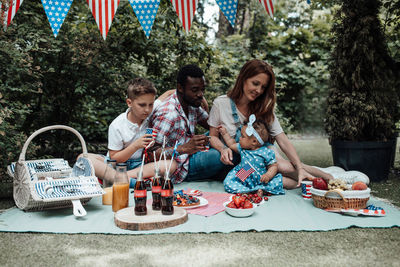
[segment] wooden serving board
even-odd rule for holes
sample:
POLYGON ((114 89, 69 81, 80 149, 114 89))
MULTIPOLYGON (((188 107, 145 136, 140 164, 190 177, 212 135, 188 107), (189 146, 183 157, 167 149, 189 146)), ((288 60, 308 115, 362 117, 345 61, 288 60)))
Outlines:
POLYGON ((178 207, 174 207, 174 214, 170 215, 162 215, 160 211, 153 211, 151 205, 147 205, 147 215, 143 216, 136 216, 134 212, 134 207, 130 207, 122 209, 118 211, 114 214, 114 221, 117 226, 123 229, 136 231, 141 230, 149 230, 166 228, 178 225, 184 223, 188 220, 188 215, 185 209, 178 207))

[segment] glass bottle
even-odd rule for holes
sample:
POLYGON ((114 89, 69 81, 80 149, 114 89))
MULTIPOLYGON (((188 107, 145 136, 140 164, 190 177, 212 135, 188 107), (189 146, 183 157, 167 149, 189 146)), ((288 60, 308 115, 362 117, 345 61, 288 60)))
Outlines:
POLYGON ((160 177, 158 169, 155 170, 155 175, 152 182, 152 209, 155 210, 161 210, 161 196, 162 182, 162 178, 160 177))
POLYGON ((117 163, 116 166, 116 173, 113 186, 113 193, 112 210, 115 212, 121 209, 128 207, 129 203, 129 182, 127 174, 127 164, 125 163, 117 163))
POLYGON ((135 215, 140 216, 146 215, 147 213, 146 200, 147 202, 147 193, 146 186, 142 177, 142 173, 140 172, 139 172, 135 186, 134 193, 135 208, 134 209, 135 215))
POLYGON ((109 159, 108 158, 106 167, 103 176, 103 189, 106 193, 102 195, 102 204, 105 205, 112 205, 112 191, 113 181, 115 177, 116 172, 115 169, 116 164, 116 160, 113 160, 109 159))
POLYGON ((174 213, 173 200, 173 185, 171 180, 170 179, 168 174, 165 174, 166 177, 163 183, 161 191, 161 211, 163 215, 171 215, 174 213))

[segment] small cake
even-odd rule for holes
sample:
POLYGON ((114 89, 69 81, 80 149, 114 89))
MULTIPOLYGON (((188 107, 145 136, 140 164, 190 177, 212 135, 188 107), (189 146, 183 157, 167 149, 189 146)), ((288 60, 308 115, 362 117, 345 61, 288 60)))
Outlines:
POLYGON ((196 206, 200 204, 200 200, 196 197, 187 195, 188 194, 183 193, 183 190, 179 190, 174 192, 174 196, 173 205, 179 207, 181 207, 196 206))

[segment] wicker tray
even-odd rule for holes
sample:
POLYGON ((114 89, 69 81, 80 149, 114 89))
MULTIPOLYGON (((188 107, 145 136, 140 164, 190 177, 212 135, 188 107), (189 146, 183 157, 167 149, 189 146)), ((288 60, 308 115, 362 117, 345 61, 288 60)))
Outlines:
POLYGON ((334 189, 336 190, 322 190, 316 189, 312 187, 311 190, 312 198, 316 207, 324 209, 345 209, 349 208, 354 209, 362 209, 366 208, 370 195, 370 189, 368 188, 365 190, 349 190, 345 191, 334 189))
POLYGON ((84 216, 86 212, 81 205, 81 201, 84 205, 93 197, 102 195, 104 193, 97 179, 94 175, 94 169, 87 157, 88 156, 85 141, 78 131, 70 127, 62 125, 54 125, 42 128, 36 131, 28 138, 23 147, 20 155, 18 161, 9 165, 8 170, 9 175, 13 177, 13 196, 17 207, 25 211, 29 211, 60 208, 74 206, 74 214, 77 216, 84 216), (83 151, 83 157, 79 158, 72 169, 64 159, 51 159, 25 160, 25 156, 28 146, 34 137, 46 131, 56 129, 68 130, 75 134, 79 139, 81 143, 83 151), (43 193, 44 188, 49 192, 43 193))

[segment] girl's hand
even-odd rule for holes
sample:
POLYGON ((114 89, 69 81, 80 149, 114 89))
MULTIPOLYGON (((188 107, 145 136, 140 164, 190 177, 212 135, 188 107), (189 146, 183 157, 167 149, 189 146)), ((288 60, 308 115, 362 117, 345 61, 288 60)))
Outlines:
POLYGON ((217 127, 218 131, 222 136, 228 133, 227 132, 227 131, 225 127, 221 125, 217 127))
POLYGON ((153 141, 152 136, 151 134, 146 134, 134 141, 135 146, 139 148, 144 148, 146 147, 153 141))
POLYGON ((233 153, 231 149, 229 148, 224 148, 221 152, 221 154, 220 161, 226 165, 234 165, 232 161, 233 159, 233 153))
POLYGON ((260 181, 263 183, 267 184, 271 179, 272 177, 266 173, 264 174, 260 177, 260 181))

